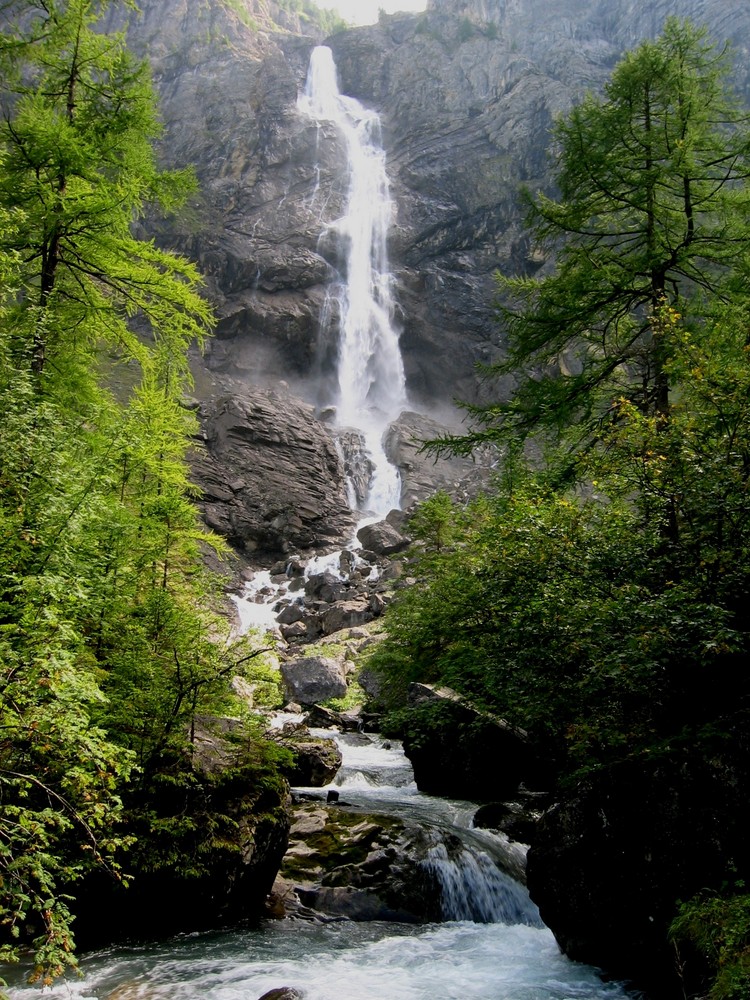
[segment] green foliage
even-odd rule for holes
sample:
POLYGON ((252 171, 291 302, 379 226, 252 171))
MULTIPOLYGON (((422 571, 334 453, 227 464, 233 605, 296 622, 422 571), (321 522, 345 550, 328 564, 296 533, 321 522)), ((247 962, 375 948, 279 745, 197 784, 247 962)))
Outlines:
MULTIPOLYGON (((439 681, 524 728, 556 758, 563 783, 629 757, 665 755, 683 746, 710 754, 712 737, 728 733, 748 699, 750 568, 750 365, 747 286, 750 130, 726 82, 727 62, 690 23, 670 19, 658 41, 644 43, 620 63, 602 97, 589 97, 556 127, 559 200, 540 194, 531 204, 532 236, 556 261, 542 276, 501 279, 502 315, 509 338, 508 360, 490 371, 513 376, 517 387, 510 401, 470 409, 480 423, 475 433, 434 443, 436 450, 467 452, 486 439, 506 445, 506 466, 495 494, 453 512, 441 496, 417 515, 418 534, 427 539, 443 522, 455 528, 449 546, 427 546, 414 564, 419 585, 399 593, 386 614, 387 638, 373 654, 372 665, 384 676, 393 706, 401 708, 409 680, 439 681), (528 436, 544 447, 544 466, 528 472, 522 457, 528 436)), ((748 897, 703 895, 683 906, 672 930, 676 941, 691 942, 703 955, 711 998, 748 997, 748 897)))
POLYGON ((348 685, 346 694, 342 697, 338 698, 332 698, 324 703, 324 706, 338 712, 348 712, 364 704, 366 700, 365 693, 356 681, 351 681, 348 685))
POLYGON ((670 579, 674 555, 659 559, 661 539, 658 528, 645 525, 630 501, 582 502, 578 497, 560 494, 532 477, 511 492, 472 503, 464 513, 464 529, 453 550, 418 564, 419 585, 399 592, 387 616, 388 637, 374 652, 369 664, 385 676, 393 704, 402 702, 406 685, 414 679, 447 684, 486 708, 529 730, 571 768, 590 767, 624 755, 650 751, 659 744, 680 737, 686 724, 698 725, 708 704, 703 687, 742 644, 727 610, 709 600, 697 581, 670 579))
POLYGON ((705 892, 682 904, 670 929, 670 936, 675 943, 681 958, 688 964, 691 951, 697 953, 704 966, 710 985, 707 995, 708 1000, 748 1000, 750 996, 750 896, 741 892, 736 895, 726 896, 705 892))
MULTIPOLYGON (((199 524, 185 457, 196 430, 195 416, 181 401, 189 382, 187 347, 202 341, 212 319, 194 265, 134 236, 133 225, 150 206, 172 211, 195 186, 189 174, 158 171, 151 143, 160 133, 146 70, 127 55, 122 37, 103 34, 98 23, 107 5, 87 0, 14 0, 4 5, 5 25, 17 14, 17 24, 0 36, 0 57, 8 87, 7 112, 0 133, 0 619, 0 956, 16 961, 26 947, 33 951, 33 979, 46 982, 75 963, 70 910, 75 887, 91 868, 103 868, 117 880, 133 833, 151 829, 124 815, 121 799, 144 810, 179 760, 180 781, 190 783, 191 736, 195 718, 228 704, 228 682, 234 674, 254 673, 257 653, 247 641, 232 640, 229 625, 212 609, 219 603, 211 579, 200 568, 205 547, 223 548, 199 524), (108 387, 123 370, 129 390, 116 396, 108 387)), ((254 771, 259 780, 274 766, 263 762, 254 771)))
POLYGON ((561 202, 539 198, 533 216, 538 235, 553 246, 565 235, 554 274, 511 282, 523 307, 510 316, 511 353, 506 369, 514 372, 519 387, 512 403, 488 408, 490 431, 443 443, 450 450, 468 449, 500 427, 511 447, 497 494, 456 511, 442 495, 422 506, 411 526, 427 544, 416 563, 419 585, 398 595, 387 617, 388 639, 373 653, 373 664, 387 679, 392 701, 398 705, 410 680, 441 681, 530 730, 552 747, 567 774, 631 754, 661 752, 675 741, 693 738, 747 696, 746 674, 736 668, 748 648, 744 609, 750 594, 748 511, 750 432, 746 302, 742 280, 750 235, 745 218, 748 135, 723 80, 725 64, 689 24, 671 20, 660 40, 642 45, 617 68, 603 99, 589 98, 558 126, 561 202), (543 434, 552 423, 559 429, 559 449, 548 448, 545 470, 525 473, 518 447, 527 433, 543 434), (567 352, 567 376, 552 368, 562 352, 567 352), (444 525, 454 533, 447 548, 439 537, 444 525))
MULTIPOLYGON (((281 773, 292 765, 292 751, 264 737, 262 724, 256 719, 247 718, 243 723, 228 730, 218 728, 215 738, 217 750, 175 752, 139 785, 128 790, 126 826, 133 839, 128 852, 128 863, 135 876, 160 874, 195 882, 207 878, 223 864, 231 866, 242 848, 238 802, 249 799, 261 813, 264 805, 276 807, 287 791, 281 773), (197 769, 192 762, 193 754, 199 757, 197 769)), ((211 733, 212 719, 203 720, 204 733, 211 733)))
POLYGON ((241 0, 222 0, 222 2, 227 8, 235 13, 244 25, 257 31, 259 27, 257 22, 251 15, 245 3, 241 0))
POLYGON ((410 518, 409 527, 410 532, 415 539, 424 543, 428 551, 433 551, 438 554, 451 544, 456 535, 458 528, 458 515, 448 493, 441 490, 421 504, 410 518))
POLYGON ((286 11, 300 15, 301 20, 308 21, 317 27, 328 36, 347 27, 347 22, 337 11, 320 6, 312 0, 275 0, 277 6, 286 11))

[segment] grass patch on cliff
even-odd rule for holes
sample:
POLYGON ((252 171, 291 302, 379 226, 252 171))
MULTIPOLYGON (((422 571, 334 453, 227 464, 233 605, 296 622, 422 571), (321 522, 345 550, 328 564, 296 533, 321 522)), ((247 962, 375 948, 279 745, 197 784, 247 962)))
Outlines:
POLYGON ((250 13, 243 0, 220 0, 225 8, 235 14, 245 26, 255 31, 260 30, 260 26, 250 13))

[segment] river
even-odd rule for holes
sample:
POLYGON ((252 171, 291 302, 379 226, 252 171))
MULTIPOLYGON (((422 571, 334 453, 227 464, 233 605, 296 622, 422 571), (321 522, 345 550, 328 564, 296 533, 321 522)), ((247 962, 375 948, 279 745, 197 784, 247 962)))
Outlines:
MULTIPOLYGON (((305 1000, 593 1000, 624 1000, 628 995, 617 983, 603 983, 594 968, 571 962, 561 955, 550 931, 541 924, 524 888, 485 862, 467 868, 466 892, 473 897, 488 878, 490 893, 500 893, 498 922, 455 920, 425 926, 382 922, 356 923, 344 920, 321 923, 293 919, 266 921, 256 928, 182 936, 162 943, 103 951, 82 958, 82 979, 63 982, 43 992, 51 1000, 256 1000, 273 987, 292 986, 304 992, 305 1000)), ((492 852, 493 834, 470 830, 471 805, 423 795, 415 789, 409 766, 397 743, 389 744, 378 737, 341 736, 344 764, 335 785, 342 799, 357 807, 387 811, 405 811, 427 826, 467 833, 467 849, 480 859, 492 852)), ((39 990, 16 985, 11 990, 12 1000, 39 998, 39 990)), ((501 851, 508 851, 508 844, 494 838, 501 851)))

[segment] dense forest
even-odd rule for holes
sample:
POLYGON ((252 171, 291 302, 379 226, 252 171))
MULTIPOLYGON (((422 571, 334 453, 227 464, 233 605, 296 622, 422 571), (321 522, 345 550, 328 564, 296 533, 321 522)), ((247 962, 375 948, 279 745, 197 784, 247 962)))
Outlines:
MULTIPOLYGON (((514 378, 510 402, 471 408, 472 432, 431 443, 434 452, 467 453, 488 442, 504 456, 493 490, 462 507, 440 492, 411 517, 417 586, 403 587, 386 615, 386 633, 368 664, 383 676, 391 725, 403 732, 441 725, 432 708, 405 710, 406 689, 412 680, 437 681, 525 730, 553 764, 561 789, 625 760, 666 757, 681 746, 711 756, 747 725, 750 427, 750 126, 728 84, 728 60, 691 24, 672 19, 659 40, 643 44, 620 63, 602 97, 588 97, 556 125, 557 190, 528 194, 529 231, 547 261, 534 276, 498 279, 498 320, 507 337, 507 357, 483 374, 514 378)), ((195 266, 144 237, 143 218, 178 211, 196 188, 190 172, 161 171, 153 149, 160 129, 147 69, 129 55, 123 37, 96 30, 106 4, 85 0, 4 0, 0 63, 7 90, 0 144, 0 961, 33 956, 32 980, 47 982, 76 964, 73 912, 95 872, 117 885, 178 870, 199 884, 233 845, 235 819, 215 785, 240 779, 271 806, 283 793, 287 753, 267 741, 228 683, 239 674, 278 690, 251 638, 237 638, 221 609, 221 583, 205 567, 205 554, 226 549, 198 520, 186 459, 198 426, 189 393, 188 347, 209 335, 213 321, 195 266), (201 719, 220 712, 242 719, 232 735, 242 753, 222 776, 196 772, 192 742, 201 719)), ((702 986, 713 999, 750 997, 750 901, 745 860, 728 858, 724 879, 676 908, 670 932, 678 949, 696 948, 705 964, 702 986)))

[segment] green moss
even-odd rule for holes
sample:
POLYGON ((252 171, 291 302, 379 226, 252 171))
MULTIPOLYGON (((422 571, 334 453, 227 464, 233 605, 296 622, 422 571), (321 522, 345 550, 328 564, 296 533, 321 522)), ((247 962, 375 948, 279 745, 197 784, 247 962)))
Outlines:
POLYGON ((314 872, 328 875, 341 869, 361 864, 372 850, 374 844, 398 824, 388 817, 348 812, 337 809, 330 813, 323 829, 305 836, 304 841, 308 853, 298 855, 291 851, 284 860, 284 874, 301 877, 314 872))

